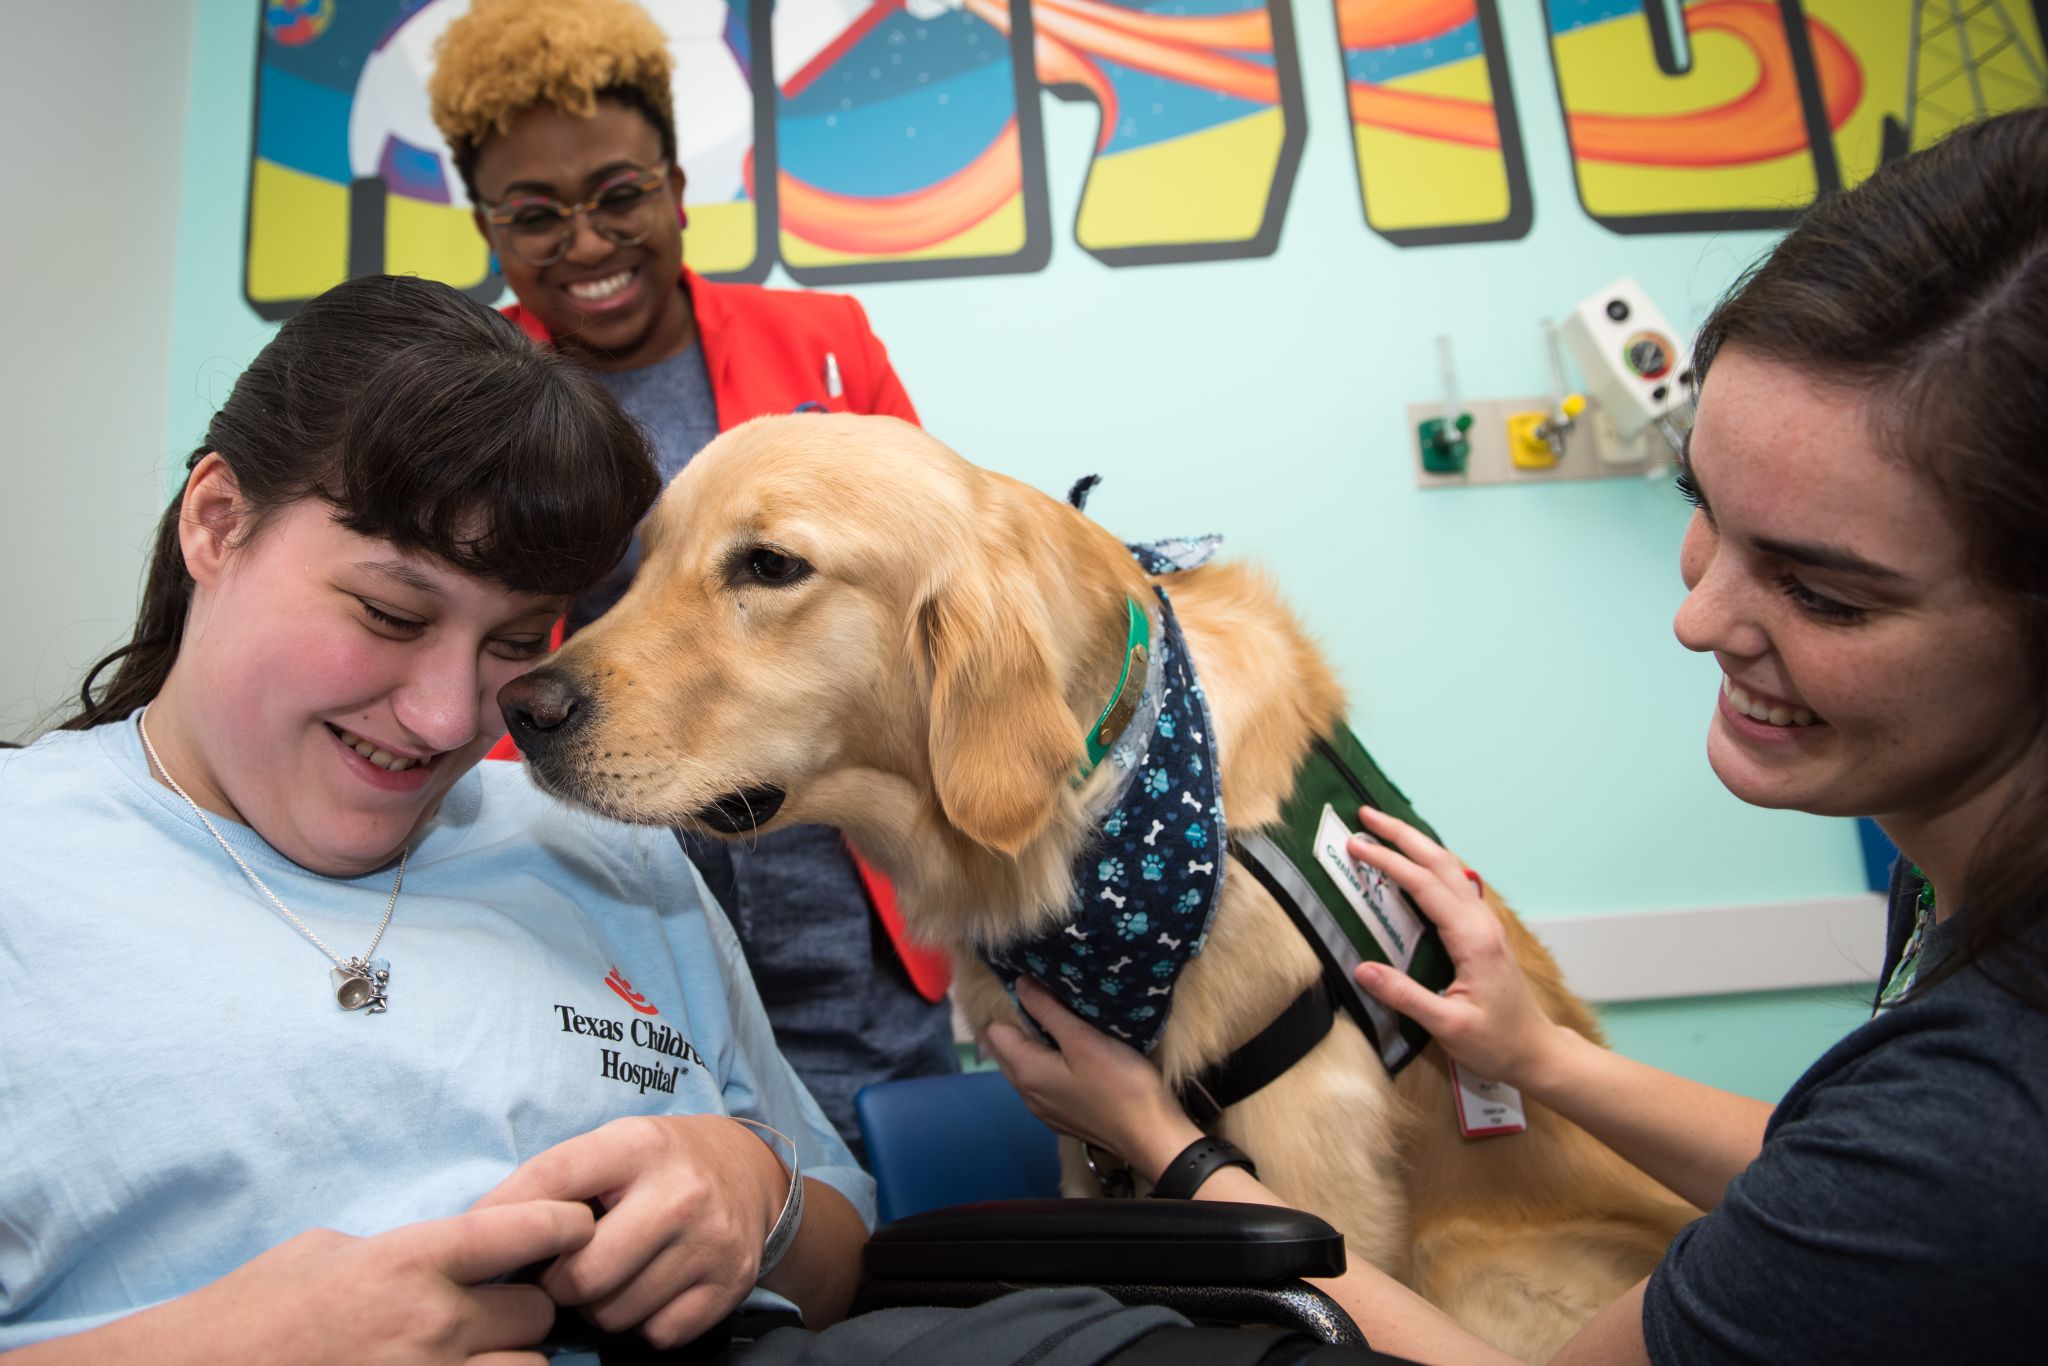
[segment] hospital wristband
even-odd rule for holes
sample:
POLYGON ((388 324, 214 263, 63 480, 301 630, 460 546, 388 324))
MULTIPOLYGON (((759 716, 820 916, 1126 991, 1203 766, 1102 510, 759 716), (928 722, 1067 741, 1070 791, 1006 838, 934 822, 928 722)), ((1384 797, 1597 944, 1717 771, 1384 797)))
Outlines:
POLYGON ((789 1149, 788 1163, 791 1176, 789 1190, 782 1208, 764 1243, 756 1279, 764 1278, 773 1271, 794 1244, 803 1216, 804 1190, 796 1146, 786 1135, 766 1124, 739 1116, 728 1116, 734 1121, 781 1140, 789 1149))

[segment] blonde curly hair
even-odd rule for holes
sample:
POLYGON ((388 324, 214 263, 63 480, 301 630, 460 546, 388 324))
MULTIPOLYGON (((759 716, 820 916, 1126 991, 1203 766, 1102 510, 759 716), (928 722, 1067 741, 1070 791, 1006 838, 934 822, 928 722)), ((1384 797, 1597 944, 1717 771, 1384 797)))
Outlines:
POLYGON ((468 12, 450 23, 436 44, 434 68, 427 85, 433 119, 446 139, 472 200, 476 197, 473 173, 478 150, 491 134, 508 132, 513 116, 544 102, 576 117, 593 117, 600 96, 619 99, 645 113, 660 135, 663 155, 673 164, 676 148, 667 37, 646 11, 629 0, 475 0, 468 12))

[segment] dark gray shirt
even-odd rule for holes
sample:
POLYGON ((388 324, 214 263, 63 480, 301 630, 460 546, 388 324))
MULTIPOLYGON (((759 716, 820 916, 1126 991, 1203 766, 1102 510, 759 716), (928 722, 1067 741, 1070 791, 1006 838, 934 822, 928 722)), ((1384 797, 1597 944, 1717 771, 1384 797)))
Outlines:
MULTIPOLYGON (((716 404, 701 344, 695 342, 668 360, 635 370, 594 373, 645 431, 654 449, 660 479, 664 487, 678 475, 696 453, 719 433, 716 404)), ((569 630, 580 629, 615 604, 624 593, 641 561, 641 545, 636 533, 624 558, 602 582, 573 601, 568 612, 569 630)))
MULTIPOLYGON (((1651 1360, 1658 1363, 2036 1362, 2045 1358, 2034 1317, 2048 1288, 2048 1015, 2027 1008, 1972 967, 1879 1014, 1828 1051, 1792 1088, 1772 1115, 1759 1158, 1733 1181, 1718 1209, 1680 1232, 1646 1286, 1642 1327, 1651 1360)), ((1920 882, 1903 872, 1893 879, 1887 977, 1910 931, 1920 882)), ((1920 981, 1954 950, 1960 915, 1932 927, 1922 951, 1920 981)))

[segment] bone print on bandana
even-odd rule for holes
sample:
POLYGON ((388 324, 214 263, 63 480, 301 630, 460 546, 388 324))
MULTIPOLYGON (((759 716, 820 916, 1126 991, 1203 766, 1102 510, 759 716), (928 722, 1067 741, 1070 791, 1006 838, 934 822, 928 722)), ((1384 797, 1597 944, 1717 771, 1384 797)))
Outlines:
MULTIPOLYGON (((1155 664, 1135 720, 1152 719, 1143 734, 1122 736, 1112 751, 1124 789, 1097 819, 1095 832, 1076 861, 1071 916, 1059 929, 988 956, 988 965, 1013 992, 1019 976, 1033 975, 1094 1026, 1149 1052, 1158 1041, 1182 967, 1201 950, 1222 886, 1226 865, 1223 810, 1209 712, 1168 597, 1155 585, 1158 603, 1155 664)), ((1140 563, 1158 573, 1135 546, 1140 563)))

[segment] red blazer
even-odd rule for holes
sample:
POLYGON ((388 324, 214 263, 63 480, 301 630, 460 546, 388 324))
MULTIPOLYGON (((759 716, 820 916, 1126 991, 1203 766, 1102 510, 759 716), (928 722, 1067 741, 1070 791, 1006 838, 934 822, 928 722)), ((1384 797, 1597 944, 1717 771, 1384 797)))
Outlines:
MULTIPOLYGON (((916 424, 919 417, 859 303, 849 296, 707 282, 685 268, 680 281, 690 298, 714 396, 719 430, 724 431, 759 416, 790 413, 809 402, 831 411, 894 416, 916 424)), ((849 844, 848 848, 876 911, 920 995, 935 1002, 945 994, 951 976, 945 955, 908 939, 892 885, 849 844)), ((552 345, 552 337, 542 322, 521 304, 500 310, 539 344, 552 345)), ((516 759, 519 753, 508 735, 491 752, 490 759, 516 759)))
MULTIPOLYGON (((859 303, 849 296, 707 282, 685 268, 681 281, 690 298, 716 404, 719 430, 725 431, 757 416, 793 412, 801 403, 814 402, 832 411, 895 416, 916 424, 918 416, 859 303), (836 370, 840 392, 831 392, 830 378, 836 370)), ((540 344, 552 344, 551 334, 531 312, 516 303, 501 310, 540 344)))

